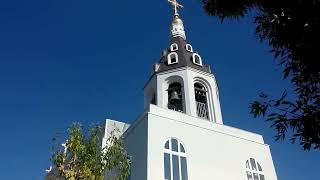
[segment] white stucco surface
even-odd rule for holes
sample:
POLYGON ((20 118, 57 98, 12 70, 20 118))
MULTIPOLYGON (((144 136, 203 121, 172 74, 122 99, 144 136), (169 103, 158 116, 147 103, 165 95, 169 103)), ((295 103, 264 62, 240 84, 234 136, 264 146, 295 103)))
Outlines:
POLYGON ((119 121, 108 119, 106 119, 101 125, 103 129, 102 140, 102 147, 108 146, 107 145, 107 141, 111 135, 112 132, 118 139, 127 129, 128 129, 130 125, 119 121))
POLYGON ((262 166, 264 176, 266 180, 277 180, 277 178, 272 159, 269 147, 263 140, 262 136, 257 134, 220 124, 208 121, 182 113, 158 107, 159 106, 151 105, 130 127, 123 135, 127 151, 132 157, 131 180, 164 180, 164 144, 167 139, 172 138, 179 139, 184 145, 186 150, 189 180, 210 180, 214 179, 223 180, 247 180, 245 163, 248 159, 253 158, 262 166))
POLYGON ((134 124, 130 126, 130 127, 123 135, 126 150, 131 157, 131 171, 130 180, 137 179, 142 180, 146 180, 147 178, 148 160, 148 121, 144 121, 145 117, 144 114, 137 120, 136 120, 134 124))
POLYGON ((151 106, 146 120, 148 121, 148 151, 148 179, 152 180, 163 179, 163 152, 164 142, 171 137, 179 139, 185 146, 187 154, 188 174, 190 180, 208 180, 212 179, 227 180, 247 180, 245 162, 250 158, 255 158, 262 166, 266 180, 277 180, 275 171, 269 147, 268 145, 264 144, 262 136, 227 126, 218 124, 213 124, 204 120, 195 118, 181 113, 162 109, 155 106, 151 106))

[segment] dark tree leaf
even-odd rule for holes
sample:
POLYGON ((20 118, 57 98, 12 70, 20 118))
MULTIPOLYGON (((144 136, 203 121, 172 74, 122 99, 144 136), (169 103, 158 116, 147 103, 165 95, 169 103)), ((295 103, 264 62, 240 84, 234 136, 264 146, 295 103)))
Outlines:
POLYGON ((272 122, 272 126, 277 132, 275 138, 277 140, 283 139, 288 135, 293 144, 297 141, 305 150, 316 149, 320 150, 320 65, 319 61, 320 57, 320 48, 319 44, 320 40, 320 1, 302 0, 286 0, 282 1, 274 0, 202 0, 204 8, 209 15, 217 16, 221 19, 230 18, 235 19, 240 18, 247 14, 251 11, 255 13, 254 21, 256 25, 255 29, 260 41, 265 41, 271 46, 272 50, 270 51, 279 62, 279 66, 283 67, 283 77, 291 80, 294 99, 287 100, 287 95, 285 92, 279 99, 268 99, 268 96, 263 93, 259 95, 260 100, 256 100, 250 104, 251 114, 255 117, 263 116, 266 120, 272 122))

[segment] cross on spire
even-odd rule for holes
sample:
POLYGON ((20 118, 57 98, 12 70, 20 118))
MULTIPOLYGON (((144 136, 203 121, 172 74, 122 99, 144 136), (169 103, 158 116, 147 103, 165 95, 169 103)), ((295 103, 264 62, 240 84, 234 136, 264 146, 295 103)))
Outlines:
POLYGON ((170 2, 174 9, 174 15, 178 15, 178 8, 183 8, 183 6, 176 1, 178 0, 168 0, 169 4, 170 2))

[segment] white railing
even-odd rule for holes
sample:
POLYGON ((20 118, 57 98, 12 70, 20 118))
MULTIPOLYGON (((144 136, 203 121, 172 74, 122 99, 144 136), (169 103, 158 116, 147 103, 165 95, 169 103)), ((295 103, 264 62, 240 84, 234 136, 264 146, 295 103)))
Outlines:
POLYGON ((205 103, 197 102, 196 101, 197 113, 198 117, 205 118, 205 119, 209 119, 208 113, 208 109, 206 104, 205 103))

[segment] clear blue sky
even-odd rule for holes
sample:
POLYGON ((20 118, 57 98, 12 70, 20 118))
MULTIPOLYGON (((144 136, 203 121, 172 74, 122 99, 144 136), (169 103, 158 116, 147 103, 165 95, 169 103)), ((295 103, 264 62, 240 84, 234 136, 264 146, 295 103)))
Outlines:
MULTIPOLYGON (((51 152, 51 139, 58 132, 64 131, 71 122, 77 121, 87 124, 102 122, 106 117, 130 123, 143 111, 143 93, 142 88, 150 75, 152 64, 159 59, 161 50, 167 47, 169 42, 169 25, 171 18, 171 10, 165 0, 117 1, 99 0, 0 0, 0 138, 1 142, 0 161, 0 180, 39 180, 43 178, 46 169, 50 164, 49 159, 51 152)), ((268 52, 270 48, 265 44, 260 44, 254 32, 253 20, 248 17, 240 21, 225 21, 222 25, 216 18, 205 16, 199 0, 182 1, 185 7, 182 12, 188 40, 201 55, 204 61, 211 65, 218 80, 224 121, 228 125, 262 134, 270 146, 279 180, 309 180, 320 176, 319 166, 320 162, 319 152, 305 152, 297 145, 292 145, 288 142, 273 142, 274 133, 266 122, 252 118, 249 114, 249 102, 255 99, 262 90, 278 97, 285 88, 290 88, 290 84, 282 79, 281 70, 268 52)))

